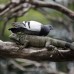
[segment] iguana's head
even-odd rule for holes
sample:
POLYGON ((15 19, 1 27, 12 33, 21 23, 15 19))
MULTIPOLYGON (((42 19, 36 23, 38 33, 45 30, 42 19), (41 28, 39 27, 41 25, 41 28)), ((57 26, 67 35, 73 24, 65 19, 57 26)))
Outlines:
POLYGON ((11 40, 15 42, 19 42, 19 37, 17 36, 18 35, 13 33, 9 36, 11 40))
POLYGON ((27 35, 21 34, 23 33, 19 33, 17 34, 13 33, 9 36, 12 41, 18 44, 24 44, 24 40, 26 36, 27 35))

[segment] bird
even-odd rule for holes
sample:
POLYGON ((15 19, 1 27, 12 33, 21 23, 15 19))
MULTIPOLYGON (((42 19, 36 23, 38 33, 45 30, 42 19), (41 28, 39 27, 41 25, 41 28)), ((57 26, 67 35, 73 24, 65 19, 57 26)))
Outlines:
POLYGON ((43 36, 47 36, 49 34, 50 30, 54 30, 53 29, 52 25, 43 25, 42 23, 35 21, 31 20, 33 21, 29 21, 17 22, 13 22, 12 25, 13 23, 13 28, 9 28, 10 31, 12 31, 12 33, 16 33, 20 32, 25 34, 32 35, 43 36))

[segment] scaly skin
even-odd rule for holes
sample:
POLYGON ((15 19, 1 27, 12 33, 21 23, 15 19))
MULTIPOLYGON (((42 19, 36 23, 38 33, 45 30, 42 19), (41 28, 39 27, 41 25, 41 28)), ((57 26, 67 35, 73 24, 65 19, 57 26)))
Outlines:
POLYGON ((24 45, 26 47, 28 45, 34 47, 39 47, 37 48, 44 47, 49 47, 51 45, 58 47, 66 48, 70 48, 70 49, 74 50, 74 45, 68 42, 60 40, 55 39, 48 37, 39 36, 29 35, 25 35, 20 33, 18 34, 14 34, 14 33, 10 35, 10 38, 16 41, 16 42, 20 42, 19 43, 24 45))

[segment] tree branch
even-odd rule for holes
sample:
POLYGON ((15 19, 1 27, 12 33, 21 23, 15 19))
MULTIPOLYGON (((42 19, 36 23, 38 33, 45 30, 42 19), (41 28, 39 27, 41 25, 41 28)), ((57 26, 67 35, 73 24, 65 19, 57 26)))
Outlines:
MULTIPOLYGON (((74 19, 74 12, 71 10, 67 8, 66 7, 56 3, 48 3, 41 1, 32 1, 28 0, 30 1, 23 0, 25 1, 20 0, 18 3, 14 2, 16 3, 12 2, 12 1, 5 6, 3 7, 5 8, 1 8, 0 11, 0 16, 7 14, 6 12, 12 12, 12 14, 16 13, 18 16, 17 12, 19 11, 20 13, 21 11, 24 12, 23 10, 27 8, 28 6, 26 8, 24 7, 26 4, 27 2, 29 6, 30 3, 34 8, 34 6, 38 8, 40 7, 44 7, 54 9, 63 13, 72 19, 74 19)), ((23 13, 22 12, 22 14, 23 14, 23 13)))
POLYGON ((63 13, 68 16, 72 19, 74 19, 74 12, 73 11, 69 9, 64 6, 60 5, 62 4, 52 3, 48 3, 40 1, 35 1, 30 4, 32 4, 36 6, 37 7, 45 7, 54 9, 63 13))
POLYGON ((20 44, 19 46, 16 44, 12 42, 4 42, 0 40, 0 55, 1 57, 14 58, 22 58, 36 61, 69 61, 74 60, 74 51, 68 50, 70 49, 65 50, 61 50, 63 49, 57 51, 51 50, 53 51, 49 51, 45 48, 33 48, 35 47, 21 49, 21 51, 19 48, 20 44))

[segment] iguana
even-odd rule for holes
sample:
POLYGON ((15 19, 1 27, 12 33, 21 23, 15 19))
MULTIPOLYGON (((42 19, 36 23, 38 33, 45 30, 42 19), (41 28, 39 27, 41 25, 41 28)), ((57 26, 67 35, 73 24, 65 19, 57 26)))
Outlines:
POLYGON ((16 34, 12 33, 10 36, 11 39, 15 41, 17 42, 15 43, 19 43, 21 46, 21 44, 25 46, 23 47, 27 47, 28 46, 41 48, 42 47, 46 47, 46 48, 50 46, 50 45, 63 48, 71 48, 69 49, 74 50, 74 43, 70 43, 65 41, 54 39, 49 37, 41 36, 28 35, 20 33, 16 34))

